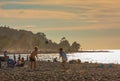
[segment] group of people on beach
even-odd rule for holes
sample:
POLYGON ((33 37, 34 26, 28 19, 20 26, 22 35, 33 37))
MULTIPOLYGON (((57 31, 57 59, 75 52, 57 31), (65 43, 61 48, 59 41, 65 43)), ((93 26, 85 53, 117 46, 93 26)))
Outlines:
MULTIPOLYGON (((10 59, 7 55, 7 51, 4 51, 5 62, 6 60, 8 65, 8 66, 12 64, 13 64, 13 68, 15 66, 24 66, 25 62, 24 57, 21 58, 21 55, 19 54, 17 62, 16 59, 15 53, 13 56, 13 59, 10 59)), ((38 47, 34 47, 34 49, 28 58, 28 55, 27 57, 27 61, 29 57, 30 63, 30 67, 31 69, 35 69, 36 67, 36 57, 38 60, 38 47)), ((67 57, 66 53, 63 51, 63 48, 60 48, 59 51, 59 59, 62 58, 62 63, 61 64, 64 69, 66 69, 67 57)), ((1 59, 0 61, 0 69, 1 67, 1 59)))
MULTIPOLYGON (((21 67, 24 66, 25 62, 24 57, 21 58, 21 55, 19 53, 18 60, 16 60, 16 57, 14 53, 13 58, 14 59, 9 58, 8 53, 9 52, 5 51, 3 52, 4 56, 4 59, 3 60, 7 62, 7 67, 13 67, 17 66, 21 67)), ((1 67, 1 57, 0 59, 0 69, 1 67)))

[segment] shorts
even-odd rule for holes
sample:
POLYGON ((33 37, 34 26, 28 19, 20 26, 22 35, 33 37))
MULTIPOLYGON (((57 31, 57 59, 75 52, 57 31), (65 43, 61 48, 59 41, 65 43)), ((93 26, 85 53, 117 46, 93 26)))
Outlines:
POLYGON ((30 62, 35 62, 37 60, 33 57, 30 57, 30 62))

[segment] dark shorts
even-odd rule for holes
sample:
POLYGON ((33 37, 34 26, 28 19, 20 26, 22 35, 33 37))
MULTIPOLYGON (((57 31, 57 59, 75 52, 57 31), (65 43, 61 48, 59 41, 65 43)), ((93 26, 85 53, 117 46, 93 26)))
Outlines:
POLYGON ((30 57, 30 62, 35 62, 37 60, 33 57, 30 57))

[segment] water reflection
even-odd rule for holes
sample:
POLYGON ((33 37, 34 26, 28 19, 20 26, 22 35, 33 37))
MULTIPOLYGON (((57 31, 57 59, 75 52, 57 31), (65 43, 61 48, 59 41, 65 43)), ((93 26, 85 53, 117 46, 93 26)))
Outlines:
MULTIPOLYGON (((77 53, 67 54, 68 58, 68 62, 70 60, 76 59, 80 59, 82 63, 83 62, 87 62, 86 61, 90 63, 113 63, 118 64, 119 63, 120 65, 120 50, 110 50, 110 52, 87 52, 77 53)), ((53 59, 57 57, 57 60, 60 61, 62 60, 60 59, 59 58, 59 54, 58 53, 54 53, 52 54, 38 54, 39 59, 37 60, 42 61, 49 61, 47 60, 53 61, 53 59)), ((27 58, 27 54, 21 54, 21 57, 24 57, 26 61, 27 58)), ((9 57, 13 59, 13 54, 9 54, 9 57)), ((17 57, 16 61, 18 58, 19 54, 16 54, 16 59, 17 57)))

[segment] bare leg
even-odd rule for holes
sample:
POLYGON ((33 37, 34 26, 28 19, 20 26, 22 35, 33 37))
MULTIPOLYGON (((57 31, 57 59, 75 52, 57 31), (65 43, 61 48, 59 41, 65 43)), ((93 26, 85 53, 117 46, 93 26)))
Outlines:
POLYGON ((35 68, 33 67, 34 63, 35 62, 31 62, 31 69, 35 68))
POLYGON ((34 63, 34 70, 36 67, 36 60, 34 63))
POLYGON ((63 68, 66 69, 65 65, 66 63, 64 60, 62 63, 63 68))

